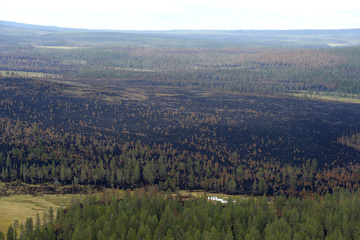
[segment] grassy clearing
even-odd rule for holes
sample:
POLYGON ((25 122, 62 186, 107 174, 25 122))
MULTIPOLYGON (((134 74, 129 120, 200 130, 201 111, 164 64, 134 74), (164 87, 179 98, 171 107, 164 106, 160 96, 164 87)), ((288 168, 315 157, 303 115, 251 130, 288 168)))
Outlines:
POLYGON ((54 78, 59 77, 59 75, 51 74, 42 73, 38 72, 34 72, 18 71, 0 71, 1 76, 6 77, 18 77, 41 78, 54 78))
POLYGON ((140 93, 127 93, 124 98, 125 99, 139 101, 144 101, 148 99, 149 98, 145 95, 140 93))
POLYGON ((245 195, 231 195, 219 193, 212 193, 201 191, 192 191, 192 192, 184 190, 179 191, 179 193, 183 196, 189 196, 189 195, 197 198, 208 197, 215 197, 226 200, 229 199, 236 201, 252 198, 256 198, 256 197, 245 195))
POLYGON ((163 93, 155 93, 155 96, 160 97, 172 97, 180 95, 178 94, 163 93))
POLYGON ((19 220, 20 223, 25 221, 27 218, 31 217, 35 220, 37 212, 40 214, 41 220, 44 211, 48 211, 51 206, 55 213, 58 208, 68 205, 72 199, 79 196, 78 194, 70 195, 46 195, 42 196, 22 195, 15 195, 7 197, 0 197, 0 230, 5 234, 10 224, 13 224, 14 220, 19 220))
POLYGON ((118 70, 130 71, 139 72, 156 72, 156 70, 149 69, 145 69, 131 68, 126 68, 116 67, 113 69, 118 70))
POLYGON ((355 98, 351 98, 332 96, 326 95, 310 94, 301 92, 299 93, 291 93, 290 95, 292 96, 304 98, 314 99, 318 100, 333 101, 341 102, 352 103, 360 104, 360 99, 355 98))
POLYGON ((345 43, 329 43, 327 44, 331 47, 345 47, 351 45, 349 43, 343 44, 345 43))
POLYGON ((54 49, 70 50, 73 49, 87 48, 89 47, 78 47, 62 46, 50 46, 38 45, 34 47, 39 48, 54 49))

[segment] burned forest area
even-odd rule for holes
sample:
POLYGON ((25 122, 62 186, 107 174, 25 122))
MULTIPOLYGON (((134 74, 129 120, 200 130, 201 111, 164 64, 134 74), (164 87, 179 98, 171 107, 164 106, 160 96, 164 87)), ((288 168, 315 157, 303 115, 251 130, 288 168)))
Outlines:
POLYGON ((236 194, 305 194, 306 190, 330 192, 340 186, 352 189, 357 183, 353 176, 358 176, 359 152, 355 149, 339 142, 339 138, 351 135, 359 130, 360 109, 357 104, 326 102, 271 96, 259 96, 162 86, 154 86, 132 81, 112 81, 100 86, 85 82, 77 85, 46 80, 3 78, 1 82, 1 141, 2 181, 9 182, 19 180, 28 183, 46 184, 56 181, 62 184, 95 185, 106 187, 129 188, 142 187, 151 184, 158 184, 162 190, 199 189, 236 194), (339 171, 349 176, 340 178, 339 171), (261 181, 262 185, 254 187, 254 183, 261 181), (338 185, 333 185, 334 179, 338 180, 338 185))

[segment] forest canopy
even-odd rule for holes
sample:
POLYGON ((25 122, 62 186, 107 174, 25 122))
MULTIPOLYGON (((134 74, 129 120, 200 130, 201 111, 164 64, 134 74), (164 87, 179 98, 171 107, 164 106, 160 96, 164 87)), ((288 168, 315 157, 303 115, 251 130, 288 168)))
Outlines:
POLYGON ((103 194, 102 201, 91 198, 76 202, 68 208, 59 210, 55 219, 46 218, 45 223, 38 219, 34 227, 34 219, 28 219, 21 229, 8 228, 11 234, 18 230, 21 239, 200 239, 331 239, 357 239, 360 235, 359 191, 353 194, 342 190, 333 194, 321 197, 316 194, 303 199, 279 197, 270 205, 266 197, 255 199, 242 200, 232 203, 230 199, 226 205, 210 202, 205 197, 198 199, 184 199, 179 195, 167 195, 159 194, 152 190, 148 193, 142 189, 131 195, 129 192, 122 196, 117 196, 108 192, 103 194))

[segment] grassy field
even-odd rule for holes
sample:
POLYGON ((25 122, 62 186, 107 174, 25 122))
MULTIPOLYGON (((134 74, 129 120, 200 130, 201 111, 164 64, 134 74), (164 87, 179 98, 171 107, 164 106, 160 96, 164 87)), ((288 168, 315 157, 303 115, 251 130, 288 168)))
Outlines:
POLYGON ((41 78, 53 78, 57 77, 57 75, 51 74, 47 74, 38 72, 34 72, 18 71, 0 71, 0 75, 6 77, 18 77, 41 78))
POLYGON ((67 194, 69 195, 45 195, 41 196, 23 195, 15 195, 7 197, 0 197, 0 230, 5 234, 10 224, 13 224, 14 220, 19 220, 20 223, 25 221, 27 218, 31 217, 35 220, 38 212, 42 221, 43 212, 49 210, 51 206, 55 213, 59 207, 63 207, 69 204, 72 199, 80 196, 78 195, 67 194))
POLYGON ((311 94, 300 92, 302 93, 293 93, 291 94, 292 96, 305 98, 321 100, 330 101, 336 101, 340 102, 353 103, 360 104, 360 99, 356 98, 340 97, 327 95, 315 94, 311 94))
POLYGON ((202 191, 193 191, 191 192, 187 190, 182 190, 178 192, 184 196, 192 196, 198 198, 207 197, 216 197, 219 199, 225 200, 226 202, 229 198, 230 199, 234 201, 238 201, 245 200, 251 198, 258 198, 253 196, 247 195, 231 195, 220 193, 210 193, 202 191))
POLYGON ((73 49, 86 48, 84 47, 78 47, 62 46, 42 46, 38 45, 34 47, 38 48, 42 48, 51 49, 56 49, 69 50, 73 49))

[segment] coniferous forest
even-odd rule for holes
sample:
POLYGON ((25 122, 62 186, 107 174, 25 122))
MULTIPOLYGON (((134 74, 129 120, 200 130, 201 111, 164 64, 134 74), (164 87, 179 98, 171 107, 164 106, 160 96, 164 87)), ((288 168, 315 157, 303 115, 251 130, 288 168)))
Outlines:
POLYGON ((60 194, 100 192, 102 197, 85 196, 41 220, 30 218, 21 226, 11 226, 5 235, 9 239, 279 239, 359 239, 360 129, 360 30, 316 31, 137 31, 100 31, 34 26, 0 21, 0 196, 19 194, 60 194), (178 193, 183 190, 244 196, 244 200, 223 204, 178 193))
POLYGON ((206 198, 196 199, 182 199, 184 197, 159 194, 156 190, 150 189, 150 191, 138 190, 131 196, 128 192, 120 199, 110 193, 105 193, 100 200, 90 198, 80 202, 74 202, 70 208, 59 210, 54 218, 40 225, 41 220, 34 221, 29 218, 23 226, 19 227, 19 236, 23 239, 200 239, 331 239, 358 239, 360 235, 360 207, 359 191, 353 194, 343 191, 321 196, 317 194, 300 199, 293 197, 288 198, 280 196, 270 205, 266 197, 262 197, 256 201, 252 199, 236 202, 229 201, 226 205, 209 202, 206 198))

